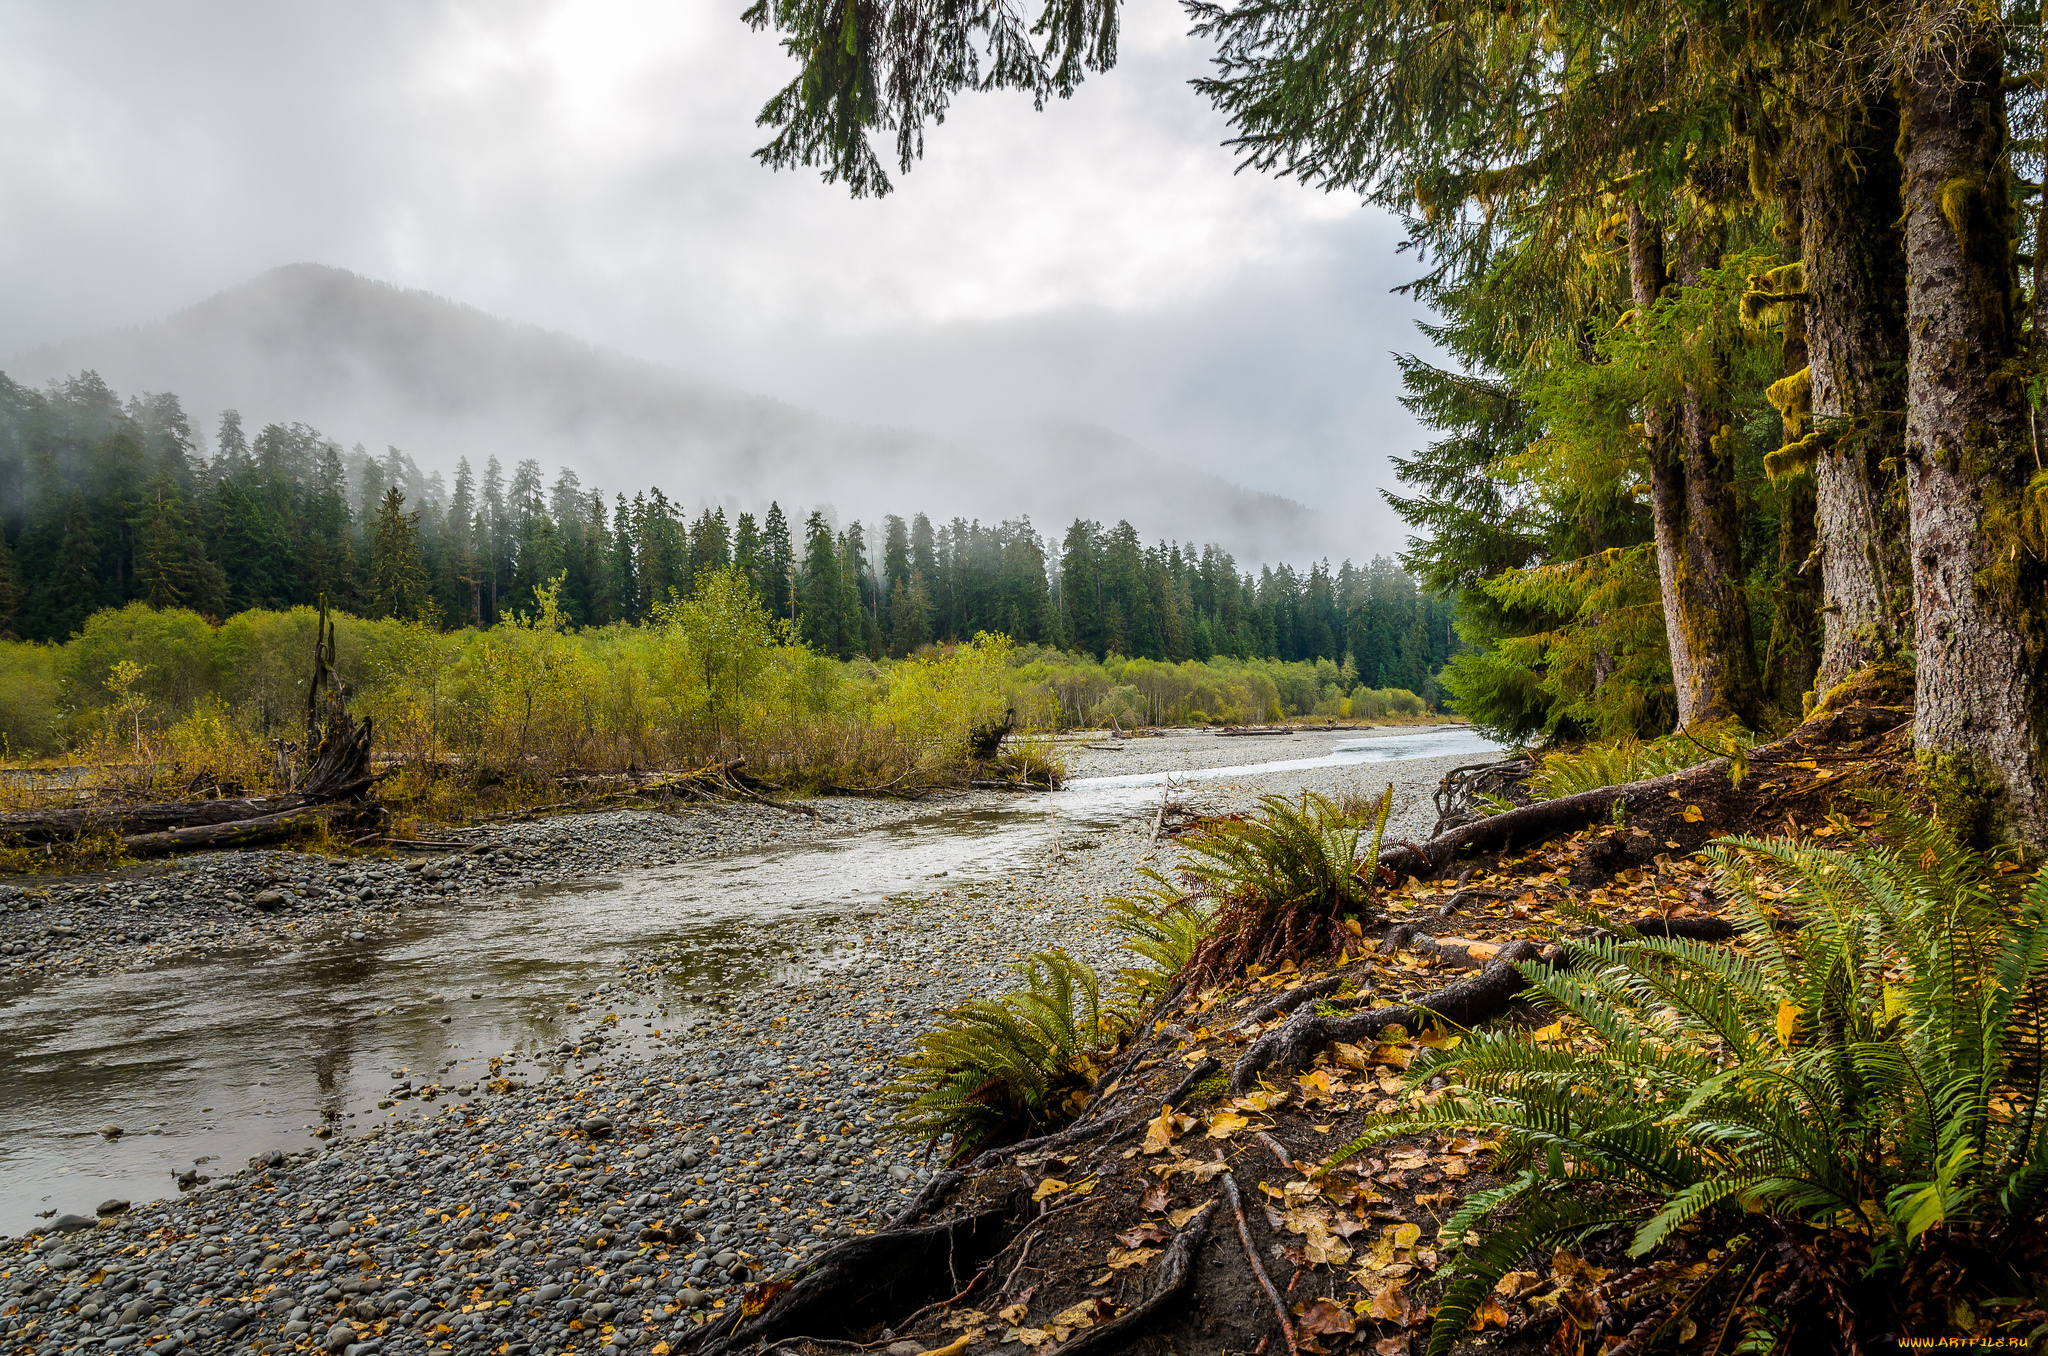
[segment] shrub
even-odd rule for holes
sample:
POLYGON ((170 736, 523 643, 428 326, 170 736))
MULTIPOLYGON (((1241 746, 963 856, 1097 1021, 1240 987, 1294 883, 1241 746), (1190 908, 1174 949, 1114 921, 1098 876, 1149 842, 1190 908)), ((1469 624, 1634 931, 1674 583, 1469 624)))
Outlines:
MULTIPOLYGON (((1842 1235, 1880 1271, 1897 1271, 1933 1240, 2023 1236, 2040 1221, 2048 1179, 2041 1084, 2048 1050, 2048 873, 2020 891, 2001 890, 1993 862, 1964 848, 1941 826, 1894 809, 1886 823, 1889 845, 1867 839, 1844 851, 1783 839, 1724 838, 1710 853, 1723 889, 1734 898, 1749 955, 1688 941, 1641 938, 1617 927, 1618 940, 1569 942, 1570 972, 1523 966, 1540 1002, 1585 1034, 1568 1044, 1513 1031, 1470 1035, 1458 1049, 1417 1060, 1410 1079, 1449 1078, 1461 1094, 1417 1115, 1384 1123, 1338 1153, 1332 1164, 1381 1140, 1431 1127, 1480 1126, 1501 1136, 1522 1168, 1505 1187, 1471 1197, 1443 1230, 1450 1239, 1481 1229, 1483 1238, 1458 1254, 1430 1350, 1447 1351, 1498 1279, 1533 1250, 1618 1224, 1632 1230, 1631 1256, 1649 1255, 1678 1230, 1706 1225, 1728 1240, 1752 1239, 1759 1214, 1797 1229, 1842 1235), (1790 937, 1772 925, 1780 908, 1805 924, 1790 937)), ((1769 1296, 1759 1296, 1751 1320, 1769 1323, 1769 1296)), ((1739 1293, 1714 1297, 1732 1307, 1752 1302, 1739 1293)))
POLYGON ((56 647, 25 642, 0 642, 0 739, 4 739, 7 757, 44 755, 56 752, 63 744, 59 713, 62 688, 55 673, 56 647))
POLYGON ((1026 986, 1000 998, 970 1000, 943 1013, 946 1024, 920 1038, 918 1049, 904 1058, 900 1075, 881 1095, 896 1110, 890 1126, 895 1134, 929 1145, 950 1139, 947 1162, 958 1164, 984 1148, 1028 1136, 1078 1111, 1125 1027, 1120 1018, 1102 1006, 1095 972, 1058 949, 1035 954, 1018 968, 1026 986))
POLYGON ((1546 800, 1649 778, 1689 768, 1725 752, 1739 755, 1755 742, 1752 737, 1733 725, 1672 735, 1650 742, 1626 736, 1544 756, 1536 772, 1523 784, 1535 800, 1546 800))

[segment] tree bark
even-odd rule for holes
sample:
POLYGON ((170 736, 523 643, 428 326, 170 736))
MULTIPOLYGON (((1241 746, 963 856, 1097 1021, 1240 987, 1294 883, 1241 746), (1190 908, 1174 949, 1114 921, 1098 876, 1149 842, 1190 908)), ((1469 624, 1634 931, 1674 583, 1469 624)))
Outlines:
POLYGON ((1899 455, 1905 397, 1905 266, 1899 162, 1893 148, 1898 131, 1899 106, 1887 95, 1845 112, 1810 119, 1802 126, 1797 161, 1806 291, 1805 322, 1811 381, 1811 411, 1817 425, 1838 434, 1813 464, 1815 515, 1824 610, 1816 693, 1824 692, 1863 665, 1903 649, 1899 626, 1908 576, 1904 553, 1905 525, 1893 492, 1899 478, 1883 464, 1899 455))
MULTIPOLYGON (((1813 690, 1819 663, 1820 578, 1818 572, 1808 568, 1816 541, 1816 495, 1812 476, 1795 475, 1782 487, 1772 623, 1760 676, 1764 698, 1795 718, 1801 713, 1803 695, 1813 690)), ((1790 376, 1810 367, 1805 304, 1785 305, 1781 327, 1781 375, 1790 376)), ((1780 256, 1787 260, 1804 257, 1802 194, 1795 180, 1794 190, 1781 196, 1780 256)), ((1788 420, 1784 431, 1788 441, 1804 434, 1805 428, 1788 420)))
MULTIPOLYGON (((1660 590, 1680 728, 1732 718, 1752 727, 1757 721, 1759 684, 1746 604, 1743 600, 1731 456, 1721 432, 1725 421, 1725 389, 1708 374, 1684 389, 1678 419, 1662 407, 1645 410, 1643 423, 1660 590)), ((1630 279, 1637 313, 1645 316, 1667 283, 1662 223, 1630 206, 1630 279)), ((1681 259, 1682 282, 1695 283, 1717 257, 1704 241, 1694 240, 1681 259)))
POLYGON ((2048 570, 2017 541, 2017 507, 2032 465, 2020 380, 2014 371, 2019 337, 2000 28, 1959 3, 1933 10, 1906 71, 1903 134, 1908 355, 1905 453, 1917 666, 1914 736, 1926 778, 1944 812, 1966 830, 2048 844, 2048 725, 2047 602, 2048 570))
MULTIPOLYGON (((1681 725, 1686 722, 1686 695, 1692 688, 1692 650, 1675 621, 1682 613, 1677 584, 1682 572, 1682 550, 1684 485, 1680 459, 1672 445, 1674 420, 1671 410, 1656 405, 1643 411, 1644 446, 1649 468, 1654 542, 1667 639, 1668 657, 1678 698, 1681 725)), ((1664 256, 1663 225, 1632 203, 1629 215, 1629 261, 1632 296, 1638 317, 1646 317, 1669 281, 1664 256)))
MULTIPOLYGON (((1753 730, 1761 714, 1760 689, 1740 548, 1740 515, 1734 491, 1735 472, 1726 377, 1719 369, 1700 373, 1684 389, 1681 445, 1684 483, 1683 567, 1678 586, 1681 628, 1686 632, 1691 651, 1689 692, 1681 688, 1677 698, 1681 727, 1733 720, 1753 730)), ((1720 264, 1719 244, 1702 233, 1690 233, 1681 253, 1678 283, 1685 287, 1703 286, 1706 272, 1720 264)))

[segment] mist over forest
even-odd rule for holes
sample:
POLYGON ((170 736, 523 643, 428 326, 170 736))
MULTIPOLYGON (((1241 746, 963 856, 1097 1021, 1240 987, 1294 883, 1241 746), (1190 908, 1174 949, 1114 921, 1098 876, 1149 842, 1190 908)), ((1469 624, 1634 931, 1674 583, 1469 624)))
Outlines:
POLYGON ((236 409, 251 432, 270 423, 303 423, 347 445, 397 449, 446 485, 459 459, 570 468, 584 484, 629 491, 658 484, 680 506, 762 514, 772 499, 794 512, 822 506, 834 519, 876 519, 911 502, 937 519, 1129 520, 1142 537, 1212 540, 1250 564, 1376 555, 1396 543, 1361 541, 1339 521, 1281 497, 1247 490, 1097 427, 1064 420, 991 425, 978 446, 967 446, 908 429, 853 425, 444 300, 316 264, 280 267, 157 322, 38 347, 5 360, 10 377, 34 386, 93 370, 119 392, 176 392, 199 437, 211 438, 219 410, 236 409))

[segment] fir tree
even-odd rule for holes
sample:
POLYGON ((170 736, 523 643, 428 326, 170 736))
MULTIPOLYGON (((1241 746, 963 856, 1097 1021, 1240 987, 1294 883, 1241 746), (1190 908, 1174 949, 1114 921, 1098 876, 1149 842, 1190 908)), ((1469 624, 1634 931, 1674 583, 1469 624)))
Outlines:
POLYGON ((429 591, 420 549, 418 514, 405 512, 406 496, 396 485, 388 487, 379 507, 369 590, 369 603, 373 616, 421 620, 429 609, 429 591))

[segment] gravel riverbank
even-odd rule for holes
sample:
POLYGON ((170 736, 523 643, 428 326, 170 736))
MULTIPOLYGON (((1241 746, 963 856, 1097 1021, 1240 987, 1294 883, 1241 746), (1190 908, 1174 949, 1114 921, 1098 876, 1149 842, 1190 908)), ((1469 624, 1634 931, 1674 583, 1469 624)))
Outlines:
MULTIPOLYGON (((684 958, 657 950, 631 956, 615 979, 571 1004, 553 1048, 512 1051, 445 1087, 427 1073, 395 1078, 383 1125, 311 1148, 270 1151, 239 1172, 186 1173, 178 1197, 152 1204, 72 1202, 34 1237, 0 1243, 0 1351, 310 1349, 371 1352, 653 1351, 737 1302, 739 1287, 889 1216, 931 1169, 885 1135, 875 1097, 902 1051, 952 1002, 1009 988, 1017 960, 1052 945, 1112 970, 1117 939, 1102 927, 1102 898, 1131 889, 1143 864, 1170 866, 1175 848, 1148 843, 1149 814, 1136 802, 1118 827, 1064 835, 1059 853, 1005 877, 960 880, 825 924, 791 922, 763 928, 759 945, 828 957, 802 985, 728 992, 680 992, 668 975, 684 958)), ((489 850, 421 864, 326 863, 282 853, 225 854, 144 877, 133 901, 93 883, 62 887, 30 914, 144 919, 137 931, 184 929, 206 946, 222 926, 272 930, 278 947, 321 929, 375 927, 392 907, 482 907, 507 890, 699 855, 745 852, 801 834, 858 832, 902 815, 948 813, 985 802, 969 796, 939 806, 830 801, 825 824, 755 807, 690 816, 594 815, 492 829, 489 850), (287 897, 259 907, 255 882, 287 897)), ((1397 788, 1393 836, 1424 836, 1435 819, 1428 792, 1459 756, 1201 780, 1174 793, 1208 813, 1245 808, 1262 792, 1397 788)), ((1362 731, 1227 741, 1196 733, 1075 751, 1076 778, 1317 756, 1362 731)), ((108 944, 106 964, 147 963, 156 940, 108 944)), ((59 946, 32 962, 42 984, 66 962, 59 946)))

